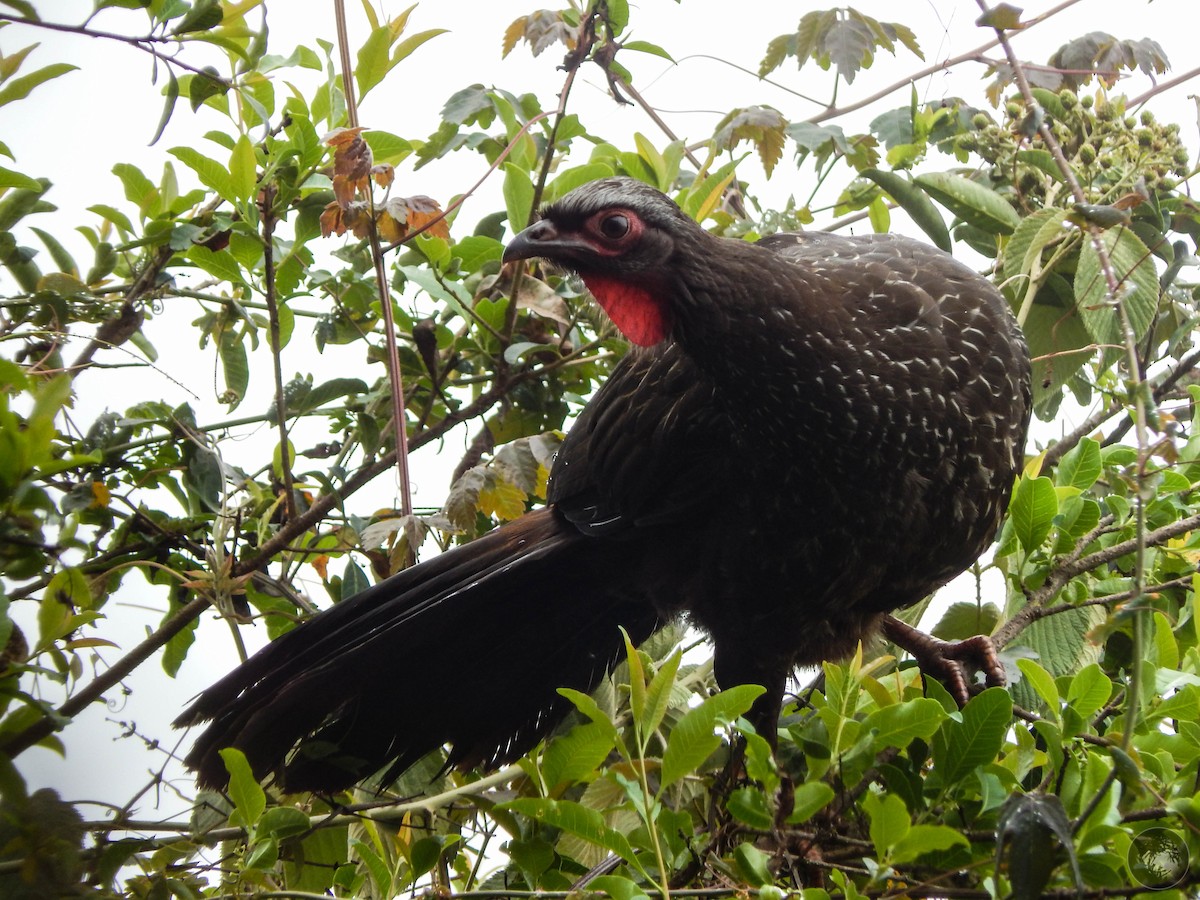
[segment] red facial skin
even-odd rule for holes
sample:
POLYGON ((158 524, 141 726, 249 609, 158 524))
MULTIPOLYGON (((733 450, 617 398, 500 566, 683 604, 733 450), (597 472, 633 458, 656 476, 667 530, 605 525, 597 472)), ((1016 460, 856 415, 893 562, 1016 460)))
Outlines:
POLYGON ((670 330, 669 311, 661 298, 641 286, 598 275, 584 275, 584 280, 589 290, 625 337, 635 344, 645 347, 656 345, 668 337, 670 330))

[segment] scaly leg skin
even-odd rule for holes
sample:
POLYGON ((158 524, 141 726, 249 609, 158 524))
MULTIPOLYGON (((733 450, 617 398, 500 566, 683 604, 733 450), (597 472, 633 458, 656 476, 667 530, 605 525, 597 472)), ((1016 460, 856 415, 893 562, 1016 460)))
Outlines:
POLYGON ((924 674, 935 677, 945 685, 960 707, 965 705, 970 697, 967 662, 984 673, 986 686, 1006 686, 1005 670, 996 653, 995 647, 989 636, 981 635, 955 642, 942 641, 916 629, 890 615, 883 618, 882 633, 891 641, 911 654, 924 674))

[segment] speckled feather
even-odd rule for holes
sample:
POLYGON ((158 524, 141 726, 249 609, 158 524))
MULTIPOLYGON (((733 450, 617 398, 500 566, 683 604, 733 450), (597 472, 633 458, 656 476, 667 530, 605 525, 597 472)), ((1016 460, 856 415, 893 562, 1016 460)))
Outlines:
MULTIPOLYGON (((875 629, 879 615, 916 602, 972 564, 995 534, 1020 464, 1030 412, 1030 370, 1027 349, 1003 298, 988 281, 933 247, 895 235, 845 237, 819 233, 773 235, 756 243, 715 238, 686 219, 661 194, 626 179, 588 187, 545 213, 567 231, 606 205, 626 207, 672 235, 669 247, 655 246, 660 267, 641 259, 623 261, 625 278, 653 269, 657 289, 670 297, 675 340, 631 352, 581 416, 559 455, 551 483, 551 500, 583 528, 598 521, 612 535, 622 523, 660 545, 659 566, 676 553, 668 588, 655 598, 663 615, 684 610, 713 636, 721 684, 752 681, 778 689, 790 667, 844 655, 875 629)), ((595 261, 609 276, 610 260, 595 261)))
POLYGON ((571 708, 556 689, 590 690, 623 649, 619 626, 640 642, 665 618, 683 613, 711 634, 720 684, 760 683, 769 689, 754 713, 767 732, 792 666, 842 656, 875 630, 884 614, 918 600, 971 564, 995 534, 1020 462, 1030 410, 1030 369, 1025 344, 1002 297, 986 280, 937 250, 904 238, 777 234, 755 243, 712 237, 658 191, 621 177, 585 185, 544 211, 543 219, 512 239, 505 259, 540 256, 581 275, 638 344, 584 409, 560 450, 550 479, 549 507, 382 582, 289 631, 199 696, 177 721, 181 726, 209 722, 186 759, 207 786, 225 783, 220 747, 239 746, 259 777, 274 772, 288 790, 343 788, 386 766, 393 775, 437 747, 450 744, 452 763, 496 765, 526 753, 571 708))

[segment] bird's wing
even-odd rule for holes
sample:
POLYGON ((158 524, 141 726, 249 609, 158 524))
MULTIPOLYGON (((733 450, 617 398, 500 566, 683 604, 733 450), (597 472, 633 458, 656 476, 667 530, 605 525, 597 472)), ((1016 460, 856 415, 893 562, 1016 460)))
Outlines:
POLYGON ((632 349, 582 412, 558 452, 550 482, 548 499, 584 533, 617 535, 629 529, 679 522, 692 516, 709 498, 705 488, 714 467, 729 465, 736 454, 736 438, 714 401, 712 385, 675 343, 669 341, 651 349, 632 349))

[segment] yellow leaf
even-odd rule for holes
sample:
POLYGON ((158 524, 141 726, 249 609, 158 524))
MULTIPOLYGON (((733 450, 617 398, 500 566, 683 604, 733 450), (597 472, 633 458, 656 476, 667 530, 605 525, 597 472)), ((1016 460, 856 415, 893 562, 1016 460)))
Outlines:
POLYGON ((516 519, 525 513, 526 495, 524 491, 511 483, 497 479, 493 484, 481 490, 479 494, 479 505, 484 514, 490 516, 494 515, 498 518, 505 521, 516 519))
POLYGON ((93 481, 91 484, 91 489, 94 499, 90 507, 97 508, 106 508, 110 505, 111 495, 109 490, 103 482, 93 481))

